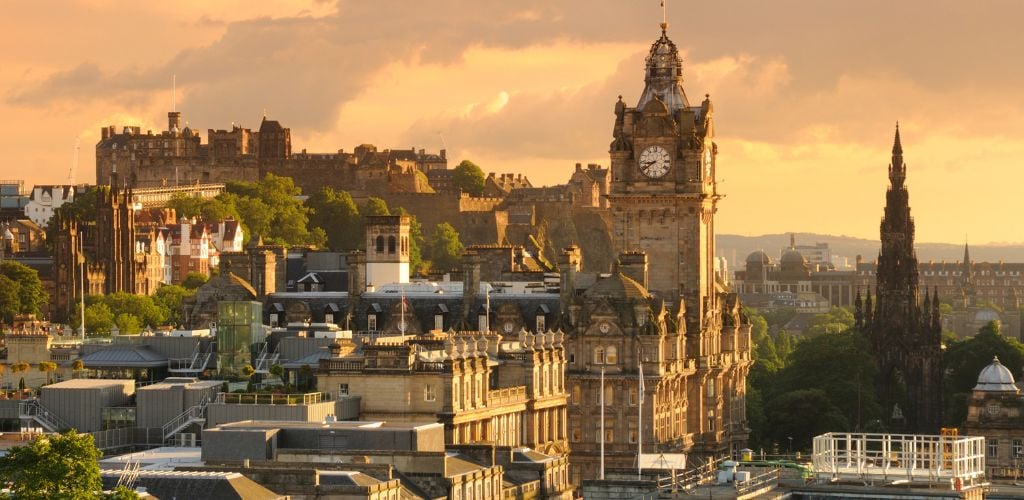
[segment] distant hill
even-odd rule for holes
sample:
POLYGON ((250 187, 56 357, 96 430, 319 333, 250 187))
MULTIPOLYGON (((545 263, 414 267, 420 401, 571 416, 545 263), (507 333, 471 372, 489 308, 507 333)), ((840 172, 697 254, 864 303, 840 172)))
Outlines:
MULTIPOLYGON (((782 248, 790 246, 790 233, 745 236, 728 234, 717 235, 717 246, 718 256, 727 258, 731 269, 743 269, 746 256, 757 250, 763 250, 774 259, 778 259, 782 248)), ((857 255, 861 255, 866 260, 875 260, 879 250, 879 241, 852 237, 812 233, 795 233, 797 245, 811 245, 822 242, 828 243, 833 255, 847 257, 852 265, 857 255)), ((992 245, 977 245, 971 244, 970 249, 971 259, 975 261, 1002 262, 1024 262, 1024 244, 992 245)), ((923 262, 944 260, 948 262, 963 260, 963 245, 942 243, 918 243, 916 247, 919 260, 923 262)))

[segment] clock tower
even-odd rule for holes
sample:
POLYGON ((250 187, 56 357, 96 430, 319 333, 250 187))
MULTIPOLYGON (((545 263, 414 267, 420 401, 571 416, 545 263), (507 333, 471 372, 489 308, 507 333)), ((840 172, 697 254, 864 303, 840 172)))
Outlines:
POLYGON ((707 310, 716 310, 718 301, 714 271, 714 216, 720 195, 716 191, 715 172, 716 147, 713 141, 713 109, 709 96, 698 106, 691 106, 683 89, 682 62, 676 46, 666 34, 667 24, 663 23, 661 36, 654 42, 646 59, 645 87, 636 107, 627 107, 620 97, 615 106, 616 117, 610 149, 612 182, 608 197, 614 220, 613 240, 616 252, 644 251, 650 260, 649 289, 672 303, 681 298, 685 301, 688 327, 702 329, 707 310))

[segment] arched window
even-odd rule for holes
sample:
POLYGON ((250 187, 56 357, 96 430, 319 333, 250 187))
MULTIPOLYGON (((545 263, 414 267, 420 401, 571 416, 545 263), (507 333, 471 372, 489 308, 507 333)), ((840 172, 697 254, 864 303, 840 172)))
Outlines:
POLYGON ((594 364, 605 364, 605 352, 603 346, 599 346, 594 349, 594 364))
POLYGON ((605 360, 606 364, 617 364, 617 350, 615 346, 610 346, 606 348, 605 360))
POLYGON ((378 235, 376 239, 376 251, 379 252, 383 252, 384 250, 384 238, 382 235, 378 235))
POLYGON ((396 252, 396 238, 393 236, 389 236, 388 241, 388 254, 395 254, 396 252))

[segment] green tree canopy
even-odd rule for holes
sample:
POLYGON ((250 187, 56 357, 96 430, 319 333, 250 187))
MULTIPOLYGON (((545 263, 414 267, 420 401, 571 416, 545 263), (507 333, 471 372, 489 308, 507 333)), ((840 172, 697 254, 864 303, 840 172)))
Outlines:
POLYGON ((12 447, 4 457, 0 457, 0 483, 9 484, 14 497, 21 499, 41 499, 60 498, 73 499, 98 498, 102 489, 102 484, 98 462, 102 455, 96 447, 91 434, 79 434, 72 430, 58 435, 40 435, 26 445, 12 447))
POLYGON ((210 279, 205 274, 193 271, 186 274, 181 284, 185 289, 194 290, 206 283, 210 279))
POLYGON ((853 326, 855 321, 852 313, 848 310, 841 307, 832 307, 829 312, 815 315, 810 319, 805 335, 810 336, 815 336, 823 334, 836 334, 848 330, 853 326))
POLYGON ((363 204, 360 208, 360 213, 363 217, 385 215, 392 215, 386 203, 383 199, 370 196, 363 204))
POLYGON ((459 234, 451 225, 445 222, 437 225, 434 230, 427 245, 432 263, 433 267, 440 270, 449 270, 455 268, 458 264, 464 248, 459 238, 459 234))
MULTIPOLYGON (((13 261, 6 261, 0 264, 0 275, 1 275, 18 284, 17 291, 18 302, 16 308, 18 314, 40 314, 41 306, 48 300, 48 296, 44 290, 37 271, 23 264, 13 261)), ((0 305, 0 308, 12 307, 12 302, 7 306, 0 305)))
POLYGON ((346 191, 335 190, 329 187, 324 187, 309 197, 306 201, 306 205, 310 210, 309 223, 311 230, 318 228, 322 229, 325 233, 328 248, 334 251, 351 251, 359 248, 363 240, 363 236, 359 209, 350 194, 346 191))
POLYGON ((179 285, 162 285, 157 290, 153 298, 156 304, 167 311, 167 320, 170 325, 180 325, 183 320, 183 307, 185 299, 194 295, 196 290, 191 290, 179 285))
POLYGON ((481 168, 469 160, 463 160, 454 169, 452 180, 453 185, 472 196, 480 196, 485 186, 485 176, 481 168))
POLYGON ((979 330, 975 337, 950 341, 944 354, 945 376, 944 384, 946 405, 945 417, 947 424, 957 426, 962 425, 966 417, 967 400, 977 382, 980 371, 993 362, 993 357, 998 357, 1001 363, 1015 375, 1020 374, 1024 363, 1024 344, 1014 339, 1002 335, 998 321, 991 321, 979 330))
POLYGON ((21 308, 20 289, 20 284, 1 274, 0 275, 0 323, 9 324, 13 322, 15 316, 19 313, 21 308))
POLYGON ((299 200, 301 192, 290 177, 268 174, 261 182, 228 182, 226 191, 215 198, 206 200, 185 196, 177 196, 172 199, 170 206, 176 209, 178 217, 197 217, 210 222, 233 218, 239 221, 243 228, 246 240, 260 235, 267 243, 286 245, 324 245, 325 241, 323 232, 311 230, 308 219, 310 210, 299 200))
POLYGON ((793 438, 793 451, 809 448, 813 438, 818 435, 843 429, 848 429, 850 425, 846 417, 829 396, 827 392, 821 389, 804 389, 784 393, 767 401, 764 406, 766 425, 765 437, 780 445, 781 450, 789 447, 789 438, 793 438))

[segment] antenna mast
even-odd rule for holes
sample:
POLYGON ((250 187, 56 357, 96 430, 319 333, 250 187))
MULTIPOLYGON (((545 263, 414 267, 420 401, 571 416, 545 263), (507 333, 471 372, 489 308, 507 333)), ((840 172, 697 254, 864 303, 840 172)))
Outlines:
POLYGON ((176 112, 176 75, 172 75, 172 112, 176 112))

